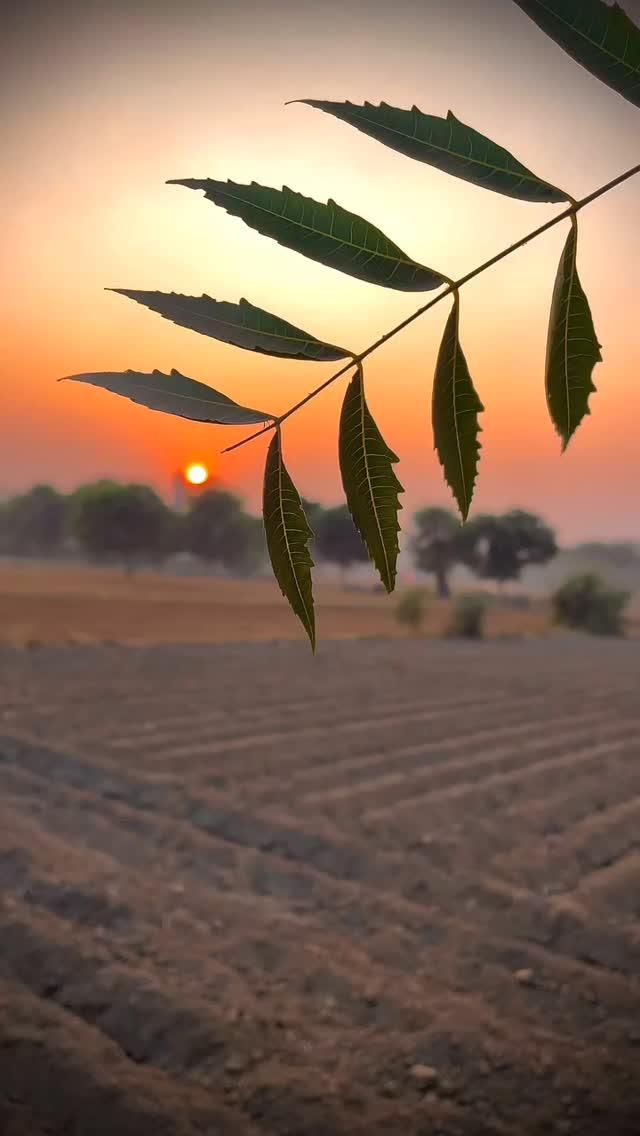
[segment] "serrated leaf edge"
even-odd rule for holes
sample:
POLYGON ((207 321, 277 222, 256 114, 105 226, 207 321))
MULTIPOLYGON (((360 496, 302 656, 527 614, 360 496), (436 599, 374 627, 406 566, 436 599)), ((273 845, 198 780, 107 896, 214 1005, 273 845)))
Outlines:
MULTIPOLYGON (((359 382, 359 408, 362 433, 362 450, 364 459, 369 500, 378 531, 385 564, 385 573, 381 569, 368 545, 365 535, 359 525, 354 511, 351 506, 351 498, 341 464, 342 481, 350 513, 357 529, 388 593, 394 590, 397 567, 392 567, 390 563, 385 539, 380 521, 376 498, 370 475, 365 428, 365 420, 368 415, 386 448, 390 464, 397 463, 399 459, 384 440, 367 404, 364 388, 364 375, 362 363, 357 362, 356 371, 348 387, 343 404, 343 411, 354 383, 359 382)), ((392 469, 397 485, 397 493, 405 491, 392 469)), ((397 512, 403 506, 398 502, 397 512)), ((396 532, 400 531, 397 525, 396 532)))
MULTIPOLYGON (((442 459, 436 442, 435 447, 444 473, 445 479, 453 494, 461 514, 463 521, 466 521, 472 501, 477 474, 481 444, 476 437, 474 444, 476 448, 476 456, 473 480, 469 490, 467 488, 458 423, 459 415, 456 411, 456 392, 455 371, 459 354, 463 354, 459 336, 459 320, 460 310, 459 293, 456 289, 453 294, 454 299, 452 309, 448 318, 443 335, 443 342, 446 337, 450 320, 455 319, 454 340, 454 352, 452 362, 453 372, 451 384, 453 404, 453 416, 459 467, 461 475, 464 497, 464 506, 458 499, 455 488, 449 478, 445 464, 442 459)), ((471 380, 473 390, 478 400, 478 407, 473 411, 477 414, 484 412, 484 407, 471 380)), ((436 384, 434 380, 433 400, 435 405, 436 384)), ((482 433, 482 427, 478 424, 478 433, 482 433)), ((434 443, 436 430, 434 421, 434 443)))
MULTIPOLYGON (((565 453, 569 444, 581 422, 582 418, 571 427, 571 401, 570 397, 568 356, 569 342, 569 317, 574 289, 577 285, 583 296, 592 324, 593 320, 588 299, 581 284, 577 268, 578 226, 577 218, 575 212, 571 217, 571 229, 562 251, 558 269, 557 281, 566 256, 568 241, 574 241, 570 265, 571 269, 565 315, 563 321, 563 344, 565 401, 567 410, 567 428, 566 435, 560 424, 555 420, 551 405, 549 374, 551 359, 553 301, 548 338, 546 377, 546 391, 548 411, 554 427, 562 442, 561 453, 565 453)), ((583 417, 591 413, 588 403, 589 395, 597 391, 593 379, 593 370, 598 362, 602 362, 601 346, 594 329, 594 335, 597 348, 597 356, 592 365, 590 374, 586 408, 583 417)))
MULTIPOLYGON (((369 108, 373 110, 380 109, 385 109, 407 113, 415 113, 425 117, 440 118, 440 122, 450 122, 455 123, 464 129, 472 132, 509 155, 525 172, 516 171, 497 166, 473 156, 468 156, 469 166, 480 166, 507 175, 514 177, 518 176, 522 182, 526 182, 543 186, 558 194, 561 200, 573 200, 564 191, 544 179, 539 177, 526 167, 505 147, 482 134, 473 127, 461 121, 449 108, 446 118, 429 115, 413 104, 409 111, 404 108, 395 107, 383 101, 376 105, 365 100, 364 104, 356 104, 346 99, 342 105, 351 108, 355 111, 369 108)), ((336 114, 334 110, 327 110, 323 103, 329 103, 330 100, 301 99, 297 100, 289 100, 289 102, 308 105, 334 115, 343 121, 348 121, 341 115, 336 114)), ((427 142, 414 136, 411 141, 420 143, 433 150, 443 154, 449 154, 459 159, 463 159, 465 155, 436 144, 432 141, 427 142)), ((464 178, 462 174, 458 174, 451 171, 445 170, 448 175, 456 177, 474 184, 479 188, 483 188, 495 192, 503 192, 489 185, 480 184, 464 178)), ((396 134, 400 137, 406 138, 410 137, 386 124, 381 124, 381 128, 392 134, 396 134)), ((370 122, 365 115, 353 115, 354 118, 360 117, 363 121, 370 122)), ((517 195, 511 194, 504 194, 512 197, 517 200, 517 195)), ((418 160, 412 155, 403 155, 418 160)))
MULTIPOLYGON (((310 612, 308 607, 298 579, 295 561, 291 553, 291 549, 283 505, 282 475, 286 470, 283 459, 282 452, 281 432, 278 425, 268 449, 266 468, 268 469, 270 457, 277 452, 278 464, 277 468, 278 474, 278 507, 287 554, 292 573, 303 610, 306 618, 302 620, 300 616, 294 609, 294 613, 303 625, 307 633, 314 653, 316 646, 315 615, 312 592, 312 606, 310 612)), ((313 534, 305 515, 300 498, 298 493, 300 510, 307 524, 308 535, 304 543, 309 559, 309 570, 314 564, 307 547, 308 541, 313 534)), ((289 598, 284 590, 278 577, 275 565, 271 559, 275 578, 285 599, 289 602, 289 598)), ((297 495, 297 490, 291 481, 292 485, 297 495)))

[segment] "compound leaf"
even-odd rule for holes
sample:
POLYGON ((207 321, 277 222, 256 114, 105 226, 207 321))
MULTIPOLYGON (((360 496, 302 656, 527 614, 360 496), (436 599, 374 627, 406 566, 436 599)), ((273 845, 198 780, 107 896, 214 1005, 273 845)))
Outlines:
POLYGON ((610 6, 601 0, 515 0, 519 7, 572 58, 599 79, 636 106, 640 107, 640 29, 617 2, 610 6))
POLYGON ((473 385, 459 338, 459 298, 456 292, 453 306, 445 327, 436 365, 432 399, 432 419, 435 445, 445 476, 458 504, 463 520, 467 519, 476 478, 480 446, 478 438, 481 429, 477 415, 485 409, 473 385))
POLYGON ((311 572, 313 561, 307 546, 313 535, 306 518, 299 495, 284 464, 282 454, 280 430, 276 429, 268 450, 264 477, 263 498, 263 516, 268 550, 275 577, 283 594, 302 623, 315 650, 315 620, 311 572))
POLYGON ((333 361, 348 357, 352 352, 323 342, 285 320, 253 305, 243 297, 238 304, 213 299, 205 294, 199 297, 173 293, 115 288, 109 290, 127 297, 149 308, 176 324, 238 347, 274 356, 306 360, 333 361))
POLYGON ((447 173, 486 188, 520 200, 557 203, 567 200, 566 194, 537 177, 506 150, 458 119, 449 111, 446 118, 424 114, 415 105, 409 110, 393 107, 383 102, 377 106, 367 102, 361 105, 351 103, 307 99, 298 101, 331 114, 402 154, 437 167, 447 173))
POLYGON ((571 437, 585 415, 589 413, 588 398, 596 389, 592 380, 593 368, 602 358, 588 301, 580 282, 577 271, 577 221, 573 216, 571 229, 559 263, 552 300, 547 343, 546 372, 546 393, 548 409, 555 427, 563 442, 563 451, 567 446, 571 437))
POLYGON ((325 205, 285 187, 281 190, 261 186, 255 182, 245 185, 208 179, 173 179, 167 184, 177 184, 196 190, 203 190, 207 198, 264 235, 309 258, 362 280, 401 291, 416 292, 431 290, 447 282, 443 276, 411 259, 375 226, 359 216, 344 209, 331 199, 325 205))
POLYGON ((241 406, 220 392, 173 369, 168 375, 156 370, 150 373, 141 373, 130 370, 119 372, 86 373, 68 376, 63 381, 74 381, 96 386, 129 399, 150 409, 196 421, 229 425, 251 425, 273 419, 274 415, 241 406))
POLYGON ((394 590, 399 547, 398 536, 399 493, 404 491, 393 469, 393 464, 399 460, 386 444, 368 407, 365 396, 363 371, 360 364, 347 389, 341 412, 339 436, 339 455, 342 480, 350 513, 388 593, 394 590))

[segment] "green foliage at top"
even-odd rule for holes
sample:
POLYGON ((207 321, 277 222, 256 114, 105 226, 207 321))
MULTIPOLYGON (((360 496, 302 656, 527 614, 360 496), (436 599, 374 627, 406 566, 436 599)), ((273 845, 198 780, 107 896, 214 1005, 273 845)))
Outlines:
POLYGON ((205 294, 199 297, 179 294, 117 288, 110 290, 136 301, 178 325, 235 346, 278 357, 319 361, 334 361, 350 356, 350 351, 323 342, 285 320, 253 305, 243 298, 237 304, 215 300, 205 294))
POLYGON ((258 231, 285 246, 323 264, 364 281, 403 291, 416 292, 431 290, 447 282, 445 277, 413 260, 375 226, 361 217, 344 209, 330 198, 325 205, 285 187, 281 190, 262 186, 255 182, 245 185, 208 179, 172 179, 169 184, 177 184, 196 190, 203 190, 207 198, 258 231))
POLYGON ((599 79, 636 106, 640 108, 640 30, 618 3, 610 5, 600 0, 514 0, 522 10, 575 60, 599 79))
POLYGON ((586 631, 592 634, 601 635, 622 636, 625 630, 624 610, 630 598, 628 592, 609 588, 601 577, 595 573, 587 573, 570 577, 552 596, 553 611, 556 622, 571 629, 586 631))
POLYGON ((557 203, 567 200, 567 195, 537 177, 505 149, 461 121, 450 111, 446 118, 425 114, 415 106, 408 110, 393 107, 383 102, 377 106, 367 102, 361 105, 312 99, 298 101, 331 114, 404 155, 434 166, 449 174, 491 190, 523 201, 557 203))
POLYGON ((342 409, 339 433, 339 455, 341 474, 349 511, 388 593, 392 592, 395 584, 397 559, 399 550, 398 535, 399 494, 403 489, 393 469, 398 459, 385 442, 367 404, 365 394, 362 367, 358 367, 348 387, 342 409))

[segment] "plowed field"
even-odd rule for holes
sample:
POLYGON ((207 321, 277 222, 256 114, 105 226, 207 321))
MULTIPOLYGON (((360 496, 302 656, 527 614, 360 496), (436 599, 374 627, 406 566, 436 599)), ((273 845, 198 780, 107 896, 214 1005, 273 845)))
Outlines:
POLYGON ((0 651, 0 1133, 4 1136, 394 1136, 549 1136, 639 1136, 640 1120, 640 643, 559 639, 477 644, 418 641, 322 642, 315 661, 302 643, 140 648, 74 646, 0 651))

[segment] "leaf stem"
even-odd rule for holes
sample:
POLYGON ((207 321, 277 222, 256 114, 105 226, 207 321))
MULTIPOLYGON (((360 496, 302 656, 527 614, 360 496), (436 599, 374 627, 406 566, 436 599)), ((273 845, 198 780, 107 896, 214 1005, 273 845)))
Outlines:
POLYGON ((456 292, 464 285, 570 216, 575 223, 575 215, 589 204, 640 172, 640 162, 580 200, 571 200, 569 207, 516 242, 484 262, 456 281, 451 281, 444 290, 403 320, 359 354, 355 356, 330 377, 268 425, 223 450, 222 453, 228 453, 244 445, 274 428, 278 429, 283 422, 313 399, 353 367, 357 367, 366 358, 449 295, 456 292))

